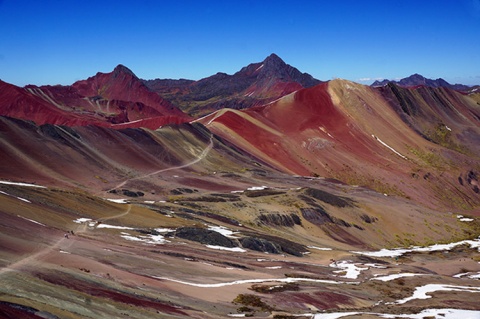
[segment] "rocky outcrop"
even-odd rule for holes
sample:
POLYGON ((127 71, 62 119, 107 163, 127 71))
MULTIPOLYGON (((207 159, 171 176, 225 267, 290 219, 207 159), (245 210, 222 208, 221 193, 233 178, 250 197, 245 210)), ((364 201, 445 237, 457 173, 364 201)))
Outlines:
POLYGON ((316 199, 336 207, 341 207, 339 208, 348 207, 353 207, 354 205, 354 201, 348 198, 335 195, 325 191, 318 189, 312 188, 308 188, 305 190, 305 194, 316 199))
POLYGON ((307 250, 303 245, 296 243, 286 239, 273 236, 262 235, 262 237, 252 235, 240 239, 240 242, 243 248, 249 249, 262 252, 278 254, 285 253, 296 256, 301 257, 307 250))
POLYGON ((303 217, 310 222, 316 225, 333 224, 340 226, 347 227, 351 227, 352 225, 342 219, 332 216, 323 209, 323 208, 319 206, 314 208, 302 208, 301 211, 303 217))
POLYGON ((279 254, 283 251, 282 250, 280 246, 267 240, 261 238, 249 237, 245 237, 240 240, 241 243, 243 248, 249 249, 257 251, 269 253, 279 254))
POLYGON ((118 195, 122 195, 134 198, 139 197, 143 197, 145 194, 143 192, 139 191, 132 191, 127 189, 123 189, 117 190, 113 189, 115 190, 110 190, 109 193, 117 194, 118 195))
POLYGON ((275 226, 292 227, 296 225, 301 225, 301 220, 299 216, 293 213, 289 214, 290 215, 282 214, 277 214, 273 213, 271 214, 261 214, 258 218, 259 223, 262 224, 271 226, 275 226))
POLYGON ((183 227, 178 229, 173 233, 168 234, 176 237, 198 242, 203 244, 227 247, 229 248, 238 247, 238 243, 235 241, 223 235, 218 232, 210 230, 204 228, 190 227, 183 227))

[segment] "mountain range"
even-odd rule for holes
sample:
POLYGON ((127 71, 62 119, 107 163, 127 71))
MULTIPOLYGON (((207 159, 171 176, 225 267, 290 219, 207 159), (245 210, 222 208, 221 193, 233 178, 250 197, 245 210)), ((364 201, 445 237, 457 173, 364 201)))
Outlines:
POLYGON ((141 79, 123 65, 66 86, 17 86, 0 81, 0 273, 0 317, 51 318, 115 317, 218 318, 229 315, 283 318, 316 312, 349 309, 379 313, 424 310, 445 308, 478 309, 476 294, 466 290, 478 286, 480 252, 475 247, 480 231, 480 91, 415 75, 397 82, 389 81, 368 86, 345 80, 320 81, 287 64, 274 53, 261 62, 250 64, 232 75, 218 73, 202 80, 141 79), (431 283, 464 288, 461 292, 443 292, 428 301, 411 300, 405 309, 398 305, 417 288, 431 283), (403 247, 400 260, 362 252, 403 247), (412 274, 392 282, 373 279, 387 274, 412 274), (459 243, 454 249, 440 252, 438 243, 459 243))
POLYGON ((442 87, 449 88, 453 90, 461 91, 466 92, 473 90, 479 87, 478 85, 473 87, 461 84, 451 84, 441 78, 435 80, 426 78, 419 74, 414 74, 410 76, 397 81, 384 79, 385 80, 377 80, 370 85, 376 87, 383 86, 389 83, 394 83, 399 86, 406 87, 412 87, 425 86, 435 88, 442 87))

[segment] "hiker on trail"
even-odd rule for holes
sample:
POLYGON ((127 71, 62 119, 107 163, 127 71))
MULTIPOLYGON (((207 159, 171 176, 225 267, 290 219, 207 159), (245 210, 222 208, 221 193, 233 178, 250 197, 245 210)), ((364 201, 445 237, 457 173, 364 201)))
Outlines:
POLYGON ((68 239, 69 238, 68 233, 65 233, 64 237, 68 239))

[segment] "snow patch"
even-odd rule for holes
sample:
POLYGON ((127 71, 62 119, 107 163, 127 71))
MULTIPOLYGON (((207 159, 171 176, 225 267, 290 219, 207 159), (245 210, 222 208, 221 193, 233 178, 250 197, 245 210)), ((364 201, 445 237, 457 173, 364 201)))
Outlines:
POLYGON ((374 135, 372 133, 372 137, 378 141, 380 143, 389 149, 397 155, 406 160, 407 160, 407 157, 406 157, 384 142, 374 135))
POLYGON ((3 194, 8 196, 13 197, 19 200, 29 203, 30 203, 32 202, 28 200, 20 197, 14 196, 2 191, 0 191, 0 194, 3 194))
POLYGON ((127 204, 128 202, 128 200, 126 199, 110 199, 106 198, 107 201, 115 202, 116 203, 127 204))
POLYGON ((124 232, 121 233, 121 237, 127 240, 143 242, 149 244, 163 244, 169 241, 164 238, 164 236, 160 235, 152 235, 154 234, 146 235, 134 236, 128 233, 124 232))
POLYGON ((408 277, 419 276, 425 275, 426 274, 408 273, 401 273, 397 274, 394 274, 372 278, 369 280, 376 280, 385 281, 383 282, 394 280, 400 278, 408 277))
POLYGON ((457 215, 457 219, 460 221, 465 222, 470 222, 475 220, 471 218, 467 218, 462 215, 457 215))
POLYGON ((345 272, 345 275, 341 276, 340 277, 352 279, 357 279, 360 274, 362 270, 368 270, 368 266, 367 268, 362 268, 357 266, 353 263, 350 261, 342 261, 338 262, 334 262, 329 265, 330 267, 339 268, 341 269, 333 272, 338 273, 345 272))
POLYGON ((415 299, 428 299, 433 297, 427 294, 438 291, 447 291, 470 292, 480 292, 480 287, 457 286, 453 285, 431 284, 426 285, 422 286, 416 288, 412 296, 396 301, 395 304, 403 304, 415 299))
POLYGON ((474 240, 466 240, 458 242, 447 244, 436 244, 431 246, 423 247, 415 246, 408 248, 386 249, 381 249, 380 251, 370 252, 365 252, 353 251, 352 253, 360 254, 372 257, 399 257, 406 253, 413 252, 427 252, 436 251, 449 250, 457 246, 464 245, 469 245, 472 249, 476 248, 480 250, 480 237, 474 240))
POLYGON ((88 222, 93 220, 89 218, 79 218, 73 221, 75 223, 81 223, 79 224, 83 223, 88 222))
POLYGON ((247 190, 253 191, 254 190, 263 190, 269 188, 266 186, 255 186, 247 188, 247 190))
POLYGON ((41 186, 39 185, 26 183, 18 182, 0 181, 0 184, 11 185, 21 186, 30 187, 42 188, 46 188, 48 187, 41 186))
POLYGON ((222 250, 236 252, 246 252, 246 250, 239 247, 231 247, 233 248, 228 247, 212 245, 206 245, 207 248, 215 249, 220 250, 222 250))
POLYGON ((330 251, 333 249, 331 248, 325 248, 314 246, 307 246, 307 248, 319 250, 324 251, 330 251))
POLYGON ((328 132, 324 127, 319 127, 320 130, 326 134, 331 138, 333 139, 334 137, 329 133, 328 132))
POLYGON ((18 217, 31 222, 42 226, 46 226, 45 224, 38 222, 34 220, 23 217, 24 216, 17 215, 17 217, 18 217))
POLYGON ((397 318, 418 319, 429 318, 431 317, 437 319, 456 319, 460 318, 469 319, 476 319, 480 318, 480 311, 476 310, 472 310, 452 309, 447 308, 443 309, 425 309, 418 313, 414 314, 388 314, 365 312, 343 312, 320 314, 315 314, 312 319, 338 319, 344 317, 355 315, 368 315, 377 316, 383 318, 397 318))
POLYGON ((135 228, 125 226, 121 226, 105 224, 102 223, 98 225, 97 228, 101 228, 118 229, 128 230, 132 230, 135 228))
POLYGON ((209 230, 217 232, 221 234, 226 237, 233 238, 239 238, 237 237, 232 235, 239 233, 230 230, 227 228, 223 226, 209 226, 208 229, 209 230))
POLYGON ((345 282, 326 280, 306 278, 288 278, 256 279, 252 279, 240 280, 228 282, 208 284, 196 283, 184 281, 179 280, 165 277, 152 276, 152 278, 174 282, 190 286, 193 286, 203 288, 216 288, 235 285, 247 284, 256 283, 279 282, 285 283, 302 282, 315 282, 329 284, 345 284, 345 282))
POLYGON ((253 72, 256 72, 263 68, 264 66, 264 64, 262 64, 253 72))

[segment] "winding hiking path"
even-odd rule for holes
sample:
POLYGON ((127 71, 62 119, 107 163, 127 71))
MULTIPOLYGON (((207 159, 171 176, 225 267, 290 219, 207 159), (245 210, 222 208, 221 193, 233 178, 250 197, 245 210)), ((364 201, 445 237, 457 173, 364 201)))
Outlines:
MULTIPOLYGON (((74 243, 75 239, 75 235, 67 237, 63 236, 51 245, 27 257, 21 259, 15 262, 0 269, 0 277, 5 274, 14 271, 23 267, 24 266, 34 264, 38 262, 43 258, 53 252, 57 251, 61 248, 62 250, 70 247, 74 243)), ((103 221, 110 220, 118 218, 125 216, 130 213, 132 205, 128 204, 126 211, 116 215, 100 218, 96 221, 103 221)), ((88 232, 88 224, 90 221, 81 224, 76 227, 73 232, 77 235, 88 232)), ((99 224, 97 223, 94 228, 99 224)))
POLYGON ((111 189, 117 189, 122 187, 128 182, 132 180, 144 178, 159 174, 160 173, 172 170, 180 169, 188 167, 193 165, 199 162, 205 158, 213 147, 213 134, 210 138, 209 144, 207 146, 200 154, 197 158, 187 163, 177 166, 170 167, 162 169, 146 174, 128 179, 120 183, 111 189))
MULTIPOLYGON (((30 255, 0 269, 0 277, 5 274, 30 264, 34 264, 52 252, 57 251, 60 247, 67 248, 73 244, 75 236, 70 236, 70 238, 62 236, 61 238, 51 245, 31 255, 30 255), (63 244, 68 241, 67 245, 63 244)), ((152 176, 167 171, 185 168, 194 165, 205 158, 213 147, 213 134, 206 148, 193 160, 187 163, 177 166, 162 169, 143 175, 128 179, 116 185, 113 189, 119 188, 125 185, 129 181, 152 176)), ((122 217, 130 213, 132 205, 128 203, 128 207, 125 212, 112 216, 100 218, 96 220, 97 222, 94 227, 95 228, 98 226, 99 222, 102 222, 122 217)), ((77 235, 88 231, 88 222, 85 222, 75 228, 73 232, 77 235)))

